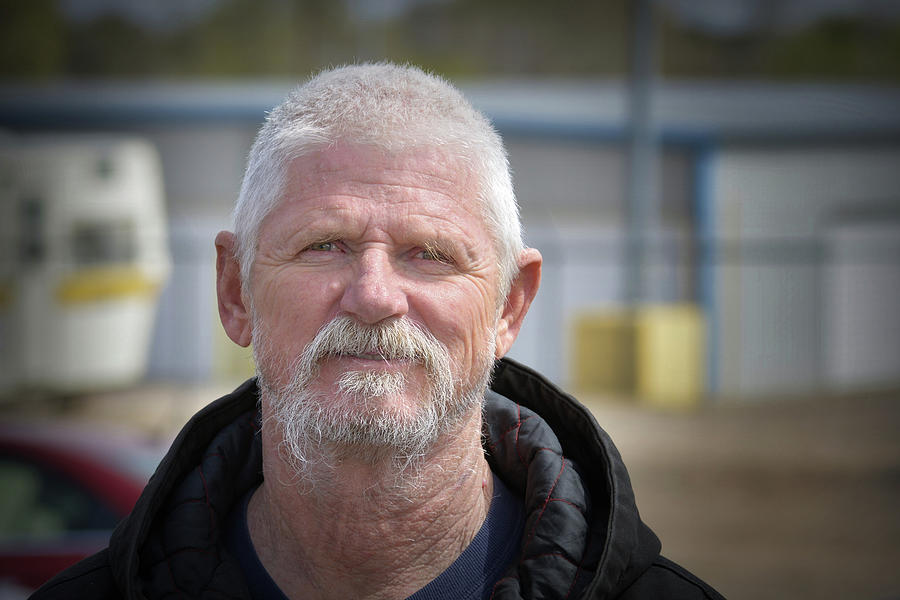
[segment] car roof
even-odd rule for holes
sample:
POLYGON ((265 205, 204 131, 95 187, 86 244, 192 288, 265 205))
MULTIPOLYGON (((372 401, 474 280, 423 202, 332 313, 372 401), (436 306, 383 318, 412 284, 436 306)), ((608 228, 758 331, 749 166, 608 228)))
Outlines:
POLYGON ((100 463, 143 482, 150 476, 165 452, 167 442, 136 429, 124 426, 69 420, 40 420, 34 419, 0 423, 0 444, 29 448, 41 448, 79 455, 100 463))

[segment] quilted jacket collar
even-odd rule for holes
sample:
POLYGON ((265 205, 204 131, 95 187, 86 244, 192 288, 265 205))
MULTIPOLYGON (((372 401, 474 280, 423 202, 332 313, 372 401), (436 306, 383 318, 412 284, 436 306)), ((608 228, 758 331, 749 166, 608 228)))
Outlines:
POLYGON ((658 557, 661 546, 657 537, 640 519, 627 471, 615 446, 587 409, 536 372, 505 358, 497 366, 486 406, 486 421, 488 460, 501 476, 523 478, 511 484, 524 496, 529 516, 520 561, 507 580, 499 582, 495 598, 555 598, 564 590, 567 598, 613 598, 638 578, 658 557))
MULTIPOLYGON (((499 361, 485 407, 485 451, 493 470, 524 499, 528 516, 519 561, 494 588, 495 599, 586 598, 612 598, 640 575, 658 556, 660 545, 655 535, 640 521, 627 472, 614 445, 585 408, 535 372, 510 360, 499 361)), ((248 598, 246 586, 235 562, 222 548, 220 525, 235 501, 262 479, 256 383, 254 379, 203 409, 185 426, 154 474, 130 517, 119 525, 110 542, 113 574, 128 599, 163 597, 170 594, 198 598, 248 598)))

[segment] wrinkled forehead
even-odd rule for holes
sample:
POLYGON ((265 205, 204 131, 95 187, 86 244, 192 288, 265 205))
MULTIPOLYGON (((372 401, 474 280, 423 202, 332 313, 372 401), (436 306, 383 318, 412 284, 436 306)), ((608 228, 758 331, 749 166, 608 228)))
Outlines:
POLYGON ((415 177, 411 183, 449 193, 463 200, 477 201, 480 197, 479 180, 471 160, 464 155, 449 148, 433 147, 421 147, 399 150, 387 150, 376 146, 339 143, 290 159, 286 171, 286 187, 295 191, 321 187, 339 178, 350 176, 362 181, 383 182, 389 185, 393 182, 406 182, 409 177, 415 177))
POLYGON ((385 200, 386 210, 404 210, 400 202, 392 205, 391 199, 441 198, 446 202, 431 204, 432 211, 440 206, 442 212, 450 208, 473 215, 476 221, 489 230, 475 170, 466 159, 443 148, 418 148, 396 152, 389 152, 377 147, 346 144, 336 144, 323 149, 310 152, 290 160, 284 172, 285 179, 276 202, 266 220, 273 218, 287 205, 302 202, 310 205, 315 199, 329 198, 335 195, 373 200, 385 200))

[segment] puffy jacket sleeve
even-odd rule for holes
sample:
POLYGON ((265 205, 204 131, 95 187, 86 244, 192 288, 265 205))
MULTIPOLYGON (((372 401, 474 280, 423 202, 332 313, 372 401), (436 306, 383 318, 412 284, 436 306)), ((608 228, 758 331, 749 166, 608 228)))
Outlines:
POLYGON ((28 600, 66 600, 95 599, 100 600, 121 598, 122 596, 116 588, 108 558, 108 548, 85 559, 56 575, 42 586, 28 600))
POLYGON ((724 600, 723 596, 707 584, 679 565, 661 556, 643 574, 618 597, 619 600, 657 599, 678 600, 724 600))

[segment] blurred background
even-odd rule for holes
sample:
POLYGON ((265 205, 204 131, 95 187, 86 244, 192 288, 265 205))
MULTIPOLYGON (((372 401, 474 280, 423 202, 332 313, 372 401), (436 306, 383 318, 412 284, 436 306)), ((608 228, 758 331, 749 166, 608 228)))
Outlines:
MULTIPOLYGON (((86 551, 118 512, 96 516, 109 487, 78 480, 69 458, 79 451, 91 469, 115 469, 86 441, 123 428, 138 465, 150 464, 192 412, 254 373, 249 352, 228 342, 218 321, 214 289, 214 234, 228 227, 249 146, 266 113, 297 83, 320 68, 362 60, 409 61, 448 77, 491 119, 507 143, 528 244, 541 249, 545 261, 543 286, 511 354, 583 398, 619 445, 630 468, 642 515, 663 539, 664 551, 734 598, 900 598, 900 265, 900 3, 887 0, 619 0, 576 1, 365 0, 0 0, 0 416, 0 480, 10 495, 0 499, 0 597, 17 597, 44 577, 13 578, 53 553, 55 567, 86 551), (62 480, 78 489, 61 495, 62 480)), ((123 476, 136 490, 149 473, 143 465, 123 476)))

